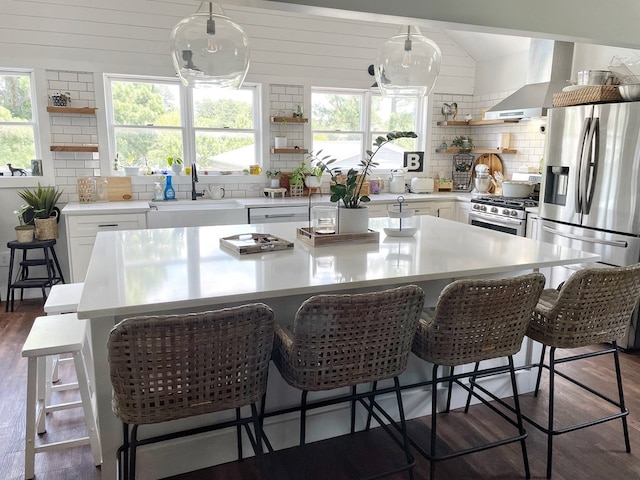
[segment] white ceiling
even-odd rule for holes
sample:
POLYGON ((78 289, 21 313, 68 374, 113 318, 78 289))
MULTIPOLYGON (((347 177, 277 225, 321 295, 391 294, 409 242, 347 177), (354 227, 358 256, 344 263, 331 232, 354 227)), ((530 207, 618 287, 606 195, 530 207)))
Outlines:
POLYGON ((528 50, 530 43, 530 37, 520 37, 476 32, 445 30, 444 33, 448 36, 463 50, 475 60, 480 62, 528 50))

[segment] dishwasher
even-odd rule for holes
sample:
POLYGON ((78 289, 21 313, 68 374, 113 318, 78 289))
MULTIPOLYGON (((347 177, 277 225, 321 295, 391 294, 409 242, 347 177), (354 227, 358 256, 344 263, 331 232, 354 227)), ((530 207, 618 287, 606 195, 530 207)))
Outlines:
POLYGON ((286 222, 309 221, 309 207, 305 205, 301 205, 299 206, 263 207, 249 208, 249 223, 254 224, 286 222))

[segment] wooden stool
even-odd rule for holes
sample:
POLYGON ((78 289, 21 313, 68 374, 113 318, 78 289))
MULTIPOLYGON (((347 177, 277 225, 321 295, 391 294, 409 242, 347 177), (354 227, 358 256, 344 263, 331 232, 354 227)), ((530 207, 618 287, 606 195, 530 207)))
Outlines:
MULTIPOLYGON (((76 313, 84 285, 84 283, 74 283, 72 284, 62 284, 54 285, 50 291, 44 306, 44 312, 48 315, 53 315, 65 313, 76 313)), ((47 373, 46 377, 47 385, 47 402, 50 402, 50 395, 52 391, 61 390, 58 386, 51 386, 51 382, 58 382, 58 368, 60 363, 65 363, 74 361, 72 357, 61 358, 57 356, 47 357, 47 373)))
POLYGON ((281 195, 282 198, 284 198, 287 190, 286 188, 265 188, 264 191, 270 198, 275 198, 276 195, 281 195))
POLYGON ((22 356, 28 358, 25 454, 25 479, 34 479, 35 454, 46 451, 62 449, 87 444, 91 445, 95 466, 101 465, 101 449, 97 426, 96 413, 94 409, 95 395, 89 385, 86 361, 88 346, 86 339, 86 320, 78 320, 77 313, 37 317, 23 346, 22 356), (55 405, 48 405, 45 400, 45 357, 68 353, 73 355, 81 400, 55 405), (88 430, 88 436, 36 446, 36 434, 45 433, 45 414, 52 411, 82 407, 88 430))

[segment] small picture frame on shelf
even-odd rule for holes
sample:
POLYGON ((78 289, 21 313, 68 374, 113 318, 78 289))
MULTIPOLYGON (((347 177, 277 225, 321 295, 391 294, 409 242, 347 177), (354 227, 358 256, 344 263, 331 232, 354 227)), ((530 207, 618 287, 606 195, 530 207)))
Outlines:
POLYGON ((35 159, 31 160, 31 175, 34 176, 43 176, 42 161, 43 160, 38 159, 35 159))

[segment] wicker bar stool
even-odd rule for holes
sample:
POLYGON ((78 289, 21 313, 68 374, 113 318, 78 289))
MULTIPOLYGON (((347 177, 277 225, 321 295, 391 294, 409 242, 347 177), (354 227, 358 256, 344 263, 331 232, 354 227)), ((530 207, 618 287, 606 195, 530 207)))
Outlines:
POLYGON ((533 310, 544 287, 545 277, 537 272, 510 279, 468 280, 455 281, 444 288, 434 309, 425 309, 424 316, 420 321, 412 350, 418 357, 433 364, 431 380, 410 386, 432 385, 430 446, 428 451, 412 438, 411 442, 422 455, 430 461, 430 478, 434 479, 436 462, 520 441, 526 478, 530 478, 530 474, 525 439, 527 434, 524 428, 520 411, 513 359, 513 355, 519 351, 533 310), (444 454, 437 454, 437 386, 441 383, 448 383, 448 394, 445 412, 449 412, 453 383, 468 391, 466 413, 472 395, 517 428, 516 436, 444 454), (497 400, 496 396, 484 387, 476 383, 477 378, 509 373, 515 408, 515 418, 498 409, 477 393, 476 389, 493 399, 497 400), (480 368, 480 361, 507 357, 507 365, 480 368), (454 367, 475 363, 473 371, 455 374, 454 367), (449 373, 439 377, 438 370, 442 366, 450 367, 449 373), (461 381, 466 378, 470 379, 469 386, 461 381))
MULTIPOLYGON (((276 330, 273 360, 285 381, 290 385, 302 391, 301 398, 300 446, 305 445, 306 423, 306 412, 312 409, 347 402, 351 403, 350 433, 355 433, 355 411, 357 403, 363 405, 371 415, 389 433, 405 452, 407 462, 393 472, 409 470, 411 477, 414 460, 409 448, 403 407, 398 377, 405 369, 419 318, 424 302, 424 292, 415 284, 373 293, 344 295, 317 295, 306 300, 297 310, 292 332, 276 326, 276 330), (395 392, 400 423, 401 438, 381 419, 380 414, 390 423, 398 425, 391 417, 375 400, 376 395, 395 392), (309 402, 307 398, 309 392, 332 390, 350 386, 350 394, 309 402), (372 388, 367 392, 357 393, 357 386, 361 384, 373 382, 372 388), (378 381, 394 379, 394 387, 378 388, 378 381)), ((388 475, 392 472, 377 473, 373 478, 388 475)), ((371 426, 367 421, 366 430, 371 426)))
POLYGON ((629 267, 591 268, 577 271, 557 289, 547 289, 542 294, 527 331, 527 336, 543 344, 535 392, 538 396, 543 367, 549 370, 549 396, 548 417, 546 427, 524 415, 526 420, 547 435, 547 479, 552 476, 552 453, 554 436, 621 418, 626 450, 630 454, 630 444, 626 417, 629 413, 625 405, 617 345, 616 340, 624 336, 629 326, 632 313, 640 296, 640 263, 629 267), (555 375, 561 377, 619 408, 620 412, 580 424, 562 428, 555 427, 554 408, 555 375), (618 392, 618 400, 612 399, 556 369, 556 365, 582 359, 607 354, 613 355, 618 392), (562 359, 556 359, 556 349, 576 348, 610 342, 607 347, 594 352, 573 355, 562 359), (548 365, 544 364, 546 347, 550 347, 548 365))
POLYGON ((108 342, 108 356, 112 386, 114 391, 112 405, 114 413, 123 423, 123 444, 118 451, 120 478, 135 478, 137 447, 194 434, 235 426, 237 430, 238 456, 242 460, 241 431, 244 426, 256 455, 262 455, 262 431, 256 403, 264 400, 273 341, 274 327, 274 312, 265 304, 251 304, 237 307, 191 314, 136 317, 123 320, 112 330, 108 342), (159 423, 231 409, 236 409, 236 419, 139 440, 137 434, 139 426, 159 423), (241 417, 241 407, 251 405, 251 416, 241 417), (254 429, 253 434, 249 426, 252 422, 254 429))

